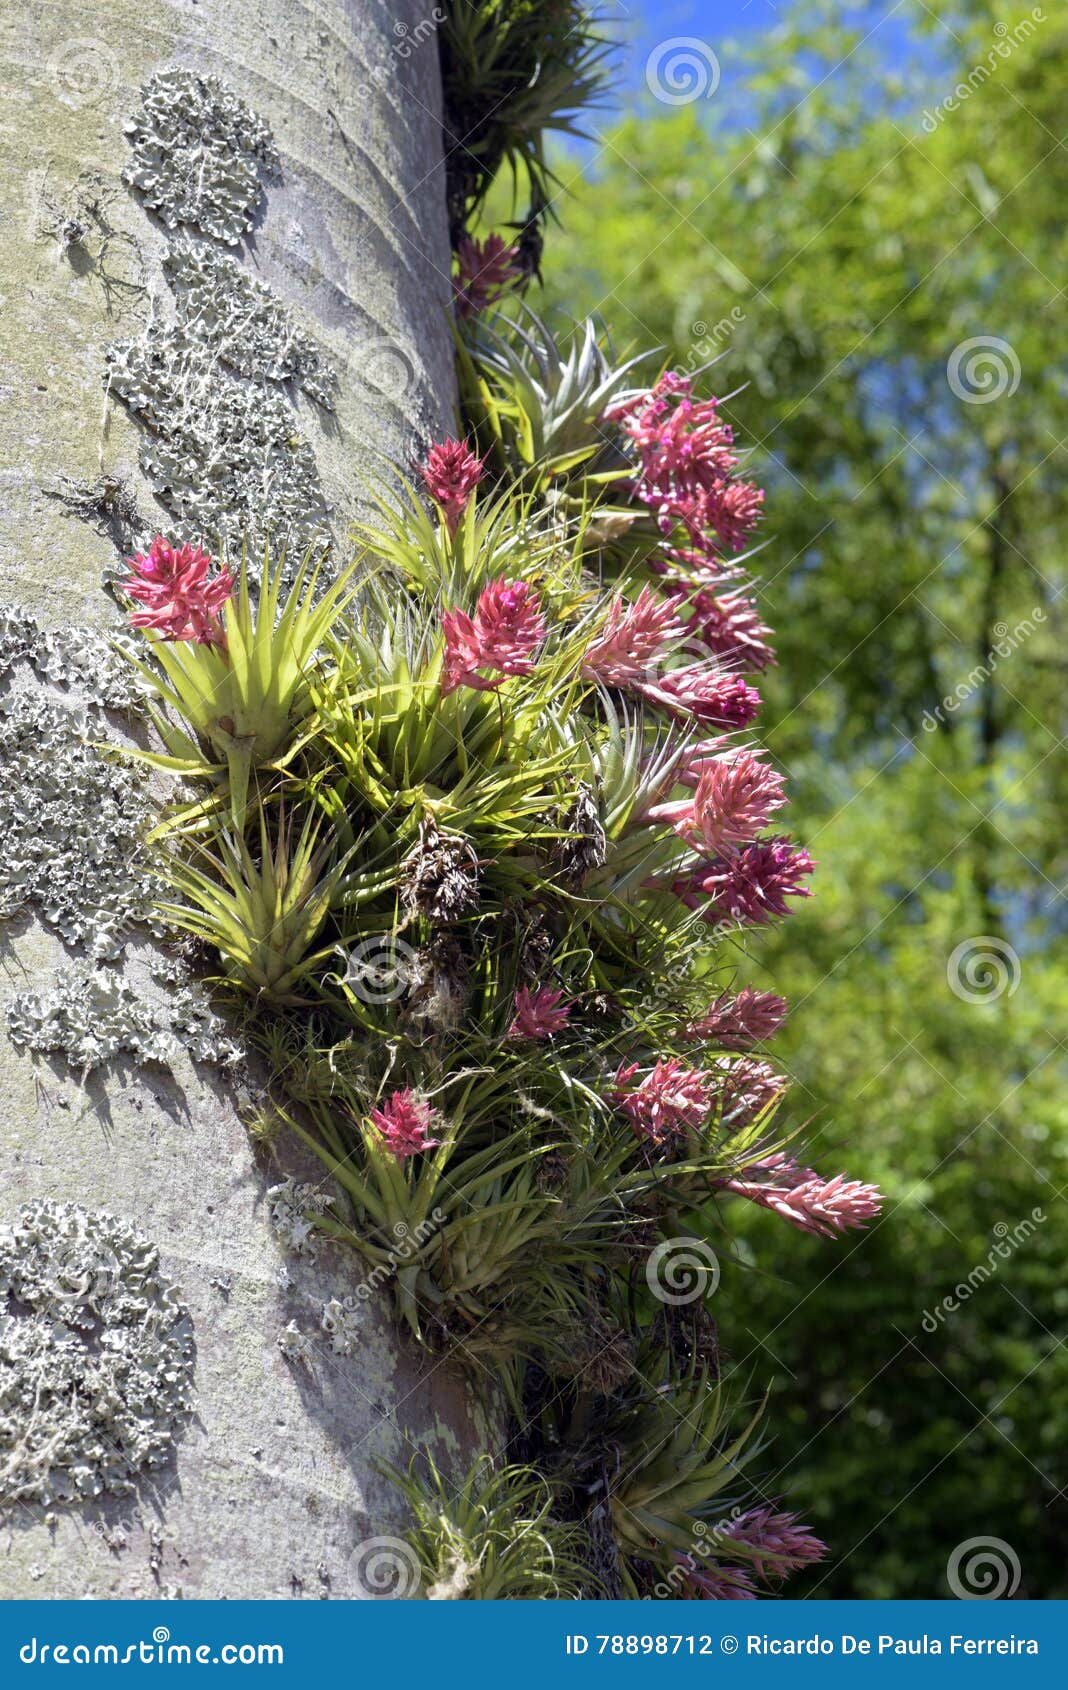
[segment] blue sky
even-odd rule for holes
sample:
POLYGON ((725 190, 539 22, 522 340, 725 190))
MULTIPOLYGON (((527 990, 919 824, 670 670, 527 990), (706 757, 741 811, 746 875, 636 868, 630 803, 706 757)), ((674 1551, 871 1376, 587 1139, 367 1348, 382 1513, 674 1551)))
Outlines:
MULTIPOLYGON (((704 43, 718 56, 729 40, 752 46, 784 21, 789 12, 805 15, 805 0, 591 0, 591 9, 605 20, 607 32, 622 44, 615 85, 624 98, 645 92, 645 68, 651 51, 671 38, 688 37, 704 43)), ((898 0, 843 0, 841 13, 871 32, 869 38, 890 64, 902 65, 905 60, 909 26, 898 0)), ((938 49, 929 42, 922 55, 930 61, 938 49)))
POLYGON ((773 26, 782 12, 782 0, 776 6, 769 0, 604 0, 599 9, 610 24, 611 34, 620 36, 625 44, 621 79, 629 91, 643 84, 645 62, 651 50, 659 43, 672 36, 691 36, 704 41, 715 50, 725 39, 752 36, 773 26))

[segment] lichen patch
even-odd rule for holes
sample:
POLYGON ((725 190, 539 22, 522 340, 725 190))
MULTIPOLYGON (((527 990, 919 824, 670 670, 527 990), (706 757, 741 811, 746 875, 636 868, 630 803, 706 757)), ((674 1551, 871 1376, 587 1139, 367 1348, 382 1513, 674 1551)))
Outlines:
POLYGON ((174 293, 178 320, 184 335, 241 377, 275 383, 293 382, 325 409, 333 409, 337 375, 324 356, 269 287, 251 275, 235 258, 200 242, 176 243, 164 259, 164 272, 174 293))
POLYGON ((140 1062, 171 1066, 184 1054, 194 1060, 224 1065, 238 1065, 246 1053, 211 1006, 200 984, 191 978, 151 997, 134 988, 116 967, 75 965, 59 970, 45 990, 19 993, 7 1008, 8 1033, 15 1045, 43 1054, 62 1056, 75 1070, 85 1073, 124 1054, 140 1062))
POLYGON ((69 1203, 40 1201, 24 1205, 13 1223, 0 1226, 0 1508, 22 1503, 54 1504, 131 1492, 139 1478, 168 1461, 190 1412, 194 1361, 192 1323, 175 1286, 161 1272, 157 1248, 131 1223, 69 1203))
POLYGON ((0 862, 0 919, 11 918, 29 907, 70 945, 83 944, 95 960, 114 956, 120 951, 133 923, 147 920, 153 890, 145 863, 143 838, 149 810, 143 774, 137 769, 104 760, 91 743, 92 730, 86 717, 38 692, 11 696, 0 701, 0 821, 5 845, 0 862))
POLYGON ((178 68, 156 74, 144 89, 140 109, 125 127, 135 156, 124 172, 124 180, 141 194, 146 205, 172 230, 181 227, 195 229, 233 246, 252 228, 262 200, 264 178, 278 172, 278 158, 268 126, 223 80, 178 68))
POLYGON ((173 516, 173 536, 239 548, 244 540, 256 551, 269 536, 299 553, 316 539, 328 537, 326 504, 312 448, 300 435, 296 414, 280 386, 229 376, 212 350, 186 328, 152 323, 137 339, 111 348, 109 384, 145 427, 139 462, 157 497, 173 516))
POLYGON ((269 129, 233 90, 218 80, 175 69, 154 78, 144 90, 141 112, 127 128, 136 159, 124 178, 179 236, 171 242, 162 264, 170 294, 159 299, 141 334, 108 350, 108 385, 143 426, 140 464, 160 503, 170 512, 173 537, 237 551, 245 544, 258 553, 266 540, 296 559, 317 541, 330 542, 328 509, 312 447, 304 436, 293 400, 298 389, 324 409, 333 409, 337 375, 310 335, 269 287, 215 242, 235 246, 251 227, 277 160, 269 129))

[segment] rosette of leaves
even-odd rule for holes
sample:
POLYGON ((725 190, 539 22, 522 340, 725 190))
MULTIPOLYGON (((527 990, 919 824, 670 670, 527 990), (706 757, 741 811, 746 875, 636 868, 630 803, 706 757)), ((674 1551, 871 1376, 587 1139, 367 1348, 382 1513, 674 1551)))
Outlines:
POLYGON ((610 404, 624 397, 637 366, 648 362, 648 353, 619 361, 591 318, 576 326, 569 343, 560 345, 540 316, 523 305, 512 319, 497 315, 488 321, 476 318, 456 336, 463 411, 482 455, 503 476, 520 472, 541 491, 582 469, 584 477, 599 470, 603 475, 625 473, 628 464, 613 431, 600 420, 610 404))
POLYGON ((529 1466, 511 1464, 495 1469, 487 1458, 481 1458, 456 1482, 448 1481, 428 1455, 414 1458, 406 1472, 389 1467, 384 1470, 409 1504, 413 1518, 406 1539, 418 1558, 423 1591, 430 1600, 564 1600, 597 1594, 582 1556, 582 1535, 575 1525, 555 1517, 553 1493, 541 1475, 529 1466))
POLYGON ((514 183, 525 185, 535 208, 545 206, 552 196, 552 174, 545 160, 545 134, 582 135, 575 121, 576 112, 594 102, 605 83, 611 47, 599 28, 598 16, 574 0, 447 0, 439 37, 443 88, 447 200, 454 243, 470 224, 502 166, 509 169, 514 183))

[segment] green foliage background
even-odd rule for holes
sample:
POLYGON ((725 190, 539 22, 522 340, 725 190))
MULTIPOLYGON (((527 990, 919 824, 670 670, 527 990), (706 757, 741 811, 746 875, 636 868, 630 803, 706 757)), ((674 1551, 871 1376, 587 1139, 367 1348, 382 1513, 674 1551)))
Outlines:
POLYGON ((593 159, 557 161, 568 189, 547 275, 554 311, 603 314, 620 348, 658 342, 676 368, 720 360, 706 378, 753 449, 750 473, 768 486, 762 602, 776 632, 781 665, 765 680, 767 745, 792 777, 791 827, 818 859, 817 896, 740 963, 741 975, 790 997, 793 1013, 774 1050, 793 1080, 791 1119, 808 1119, 814 1164, 882 1182, 890 1196, 881 1222, 833 1250, 789 1233, 775 1217, 747 1216, 753 1259, 725 1266, 722 1304, 730 1366, 776 1389, 767 1476, 832 1544, 832 1563, 796 1580, 791 1596, 945 1597, 947 1557, 968 1537, 1001 1537, 1020 1558, 1020 1596, 1068 1597, 1068 1353, 1065 1349, 1068 1102, 1065 1098, 1065 704, 1063 512, 1068 396, 1055 342, 1064 317, 1064 103, 1068 18, 1051 6, 1000 14, 983 1, 894 9, 910 40, 891 67, 869 14, 849 28, 844 8, 800 0, 746 58, 725 51, 717 96, 673 110, 650 99, 598 134, 593 159), (957 398, 946 376, 955 347, 978 335, 1008 343, 1019 386, 984 404, 957 398), (1015 989, 969 1003, 950 988, 947 971, 954 948, 983 935, 1013 948, 1015 989), (1002 1257, 995 1248, 1036 1210, 1044 1218, 1002 1257), (938 1305, 964 1281, 960 1308, 934 1319, 938 1305), (952 111, 942 104, 962 79, 968 91, 952 111))

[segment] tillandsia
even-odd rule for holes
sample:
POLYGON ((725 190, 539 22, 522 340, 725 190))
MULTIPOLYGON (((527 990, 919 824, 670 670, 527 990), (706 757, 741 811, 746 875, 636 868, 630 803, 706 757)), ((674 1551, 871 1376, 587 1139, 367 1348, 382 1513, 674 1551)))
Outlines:
POLYGON ((590 1591, 590 1573, 582 1558, 581 1531, 554 1516, 554 1492, 535 1469, 515 1463, 496 1468, 483 1456, 459 1479, 446 1478, 429 1456, 419 1465, 414 1459, 407 1472, 383 1469, 410 1504, 414 1522, 407 1542, 416 1556, 423 1593, 430 1600, 527 1600, 576 1598, 590 1591))
POLYGON ((580 134, 575 113, 595 100, 606 79, 611 44, 601 31, 599 16, 577 0, 483 0, 476 6, 465 0, 445 0, 441 10, 440 54, 443 86, 447 201, 454 246, 462 240, 502 167, 529 191, 531 209, 517 242, 524 262, 533 272, 538 262, 541 215, 552 198, 553 176, 545 157, 545 133, 580 134))
MULTIPOLYGON (((761 1053, 787 1012, 782 999, 733 982, 748 935, 808 895, 809 854, 776 829, 786 799, 783 776, 745 733, 760 703, 748 678, 769 659, 739 553, 762 508, 716 405, 669 371, 641 389, 585 328, 563 352, 527 314, 524 327, 464 330, 469 434, 436 443, 362 528, 351 569, 327 586, 309 559, 284 597, 279 559, 263 561, 256 600, 247 569, 156 545, 131 565, 131 620, 147 640, 139 671, 155 691, 162 764, 184 777, 183 796, 157 834, 165 918, 215 953, 221 989, 244 1001, 272 1071, 271 1108, 320 1157, 338 1196, 307 1215, 307 1226, 356 1250, 413 1340, 497 1374, 523 1449, 551 1485, 553 1517, 576 1528, 589 1548, 590 1590, 744 1600, 823 1552, 816 1539, 751 1482, 759 1408, 739 1432, 721 1371, 711 1298, 732 1255, 726 1221, 756 1203, 807 1233, 829 1236, 878 1213, 878 1192, 841 1174, 828 1179, 794 1161, 778 1113, 788 1082, 761 1053)), ((458 1595, 501 1592, 447 1508, 435 1515, 456 1556, 426 1539, 427 1576, 458 1595)), ((530 1587, 552 1571, 542 1549, 530 1587)), ((491 1562, 512 1564, 501 1538, 491 1562)))

